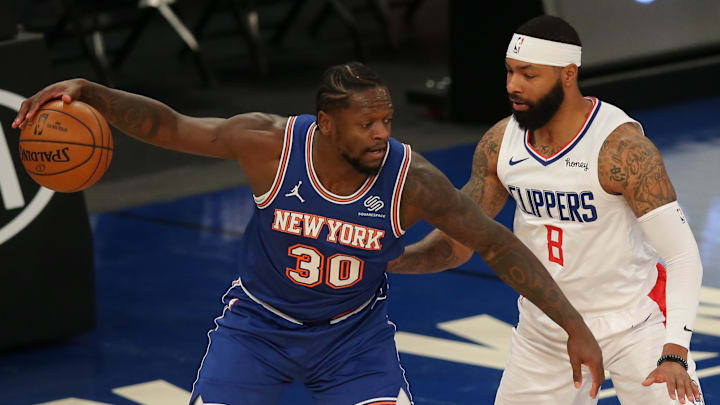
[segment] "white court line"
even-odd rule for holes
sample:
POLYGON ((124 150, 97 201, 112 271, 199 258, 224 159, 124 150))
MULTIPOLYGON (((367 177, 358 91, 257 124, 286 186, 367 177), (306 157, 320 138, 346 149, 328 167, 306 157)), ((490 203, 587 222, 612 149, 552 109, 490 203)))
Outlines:
POLYGON ((87 400, 72 397, 70 398, 37 404, 35 405, 113 405, 102 402, 99 402, 87 400))
POLYGON ((156 380, 149 382, 126 386, 113 389, 112 392, 120 396, 143 405, 170 405, 185 404, 189 403, 190 397, 190 393, 178 387, 163 380, 156 380))

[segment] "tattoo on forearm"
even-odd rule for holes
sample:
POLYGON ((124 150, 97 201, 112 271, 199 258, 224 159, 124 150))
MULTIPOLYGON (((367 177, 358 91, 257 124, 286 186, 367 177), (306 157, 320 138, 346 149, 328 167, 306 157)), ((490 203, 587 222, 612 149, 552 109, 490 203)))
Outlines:
POLYGON ((432 244, 427 256, 431 259, 435 259, 435 262, 444 263, 454 261, 456 258, 455 252, 452 243, 445 237, 440 237, 436 244, 432 244))
POLYGON ((443 270, 451 266, 458 260, 458 256, 455 251, 453 244, 446 235, 441 235, 433 234, 428 240, 420 242, 411 249, 406 251, 405 254, 392 263, 390 270, 396 273, 431 273, 443 270))
MULTIPOLYGON (((146 108, 140 105, 134 105, 129 103, 117 102, 112 110, 113 116, 118 121, 118 125, 128 128, 133 131, 136 132, 141 130, 143 125, 150 115, 146 108)), ((153 137, 154 133, 151 132, 143 136, 148 138, 153 137)))
POLYGON ((123 92, 100 90, 92 86, 83 90, 82 98, 95 107, 111 124, 127 134, 148 140, 156 137, 162 121, 162 112, 153 106, 151 101, 141 96, 127 94, 123 92))
MULTIPOLYGON (((423 218, 460 242, 480 253, 501 279, 529 299, 557 323, 565 328, 567 321, 580 319, 580 316, 564 296, 555 282, 542 264, 526 246, 505 227, 487 217, 468 196, 456 192, 442 174, 418 155, 413 161, 403 192, 404 212, 418 210, 417 218, 423 218)), ((441 247, 441 253, 448 254, 445 250, 453 247, 441 247)))
POLYGON ((517 239, 505 237, 503 241, 498 241, 490 254, 490 258, 486 259, 488 265, 492 267, 501 279, 537 306, 559 325, 563 325, 567 321, 581 319, 579 313, 573 308, 548 272, 529 250, 517 239))

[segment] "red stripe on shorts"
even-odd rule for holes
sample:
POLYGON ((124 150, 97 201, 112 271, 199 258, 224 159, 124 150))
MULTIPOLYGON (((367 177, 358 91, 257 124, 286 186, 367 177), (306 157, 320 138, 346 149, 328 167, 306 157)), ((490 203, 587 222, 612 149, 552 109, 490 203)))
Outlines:
POLYGON ((661 263, 657 263, 658 276, 656 284, 648 295, 651 299, 657 303, 661 311, 666 319, 666 285, 667 275, 666 270, 661 263))

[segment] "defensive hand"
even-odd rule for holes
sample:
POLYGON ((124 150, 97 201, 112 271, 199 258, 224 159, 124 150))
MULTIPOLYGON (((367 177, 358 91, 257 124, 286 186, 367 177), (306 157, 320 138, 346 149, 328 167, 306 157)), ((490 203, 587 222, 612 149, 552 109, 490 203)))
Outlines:
POLYGON ((599 390, 605 378, 603 364, 602 352, 599 345, 592 334, 586 326, 577 332, 570 334, 567 343, 567 348, 572 368, 573 378, 576 389, 582 385, 582 380, 581 365, 586 365, 590 370, 593 382, 590 391, 590 396, 595 399, 599 390))
POLYGON ((677 363, 667 361, 662 363, 653 371, 649 375, 641 384, 645 386, 649 386, 654 383, 666 383, 668 392, 671 399, 676 400, 676 392, 679 399, 680 403, 685 404, 685 398, 692 403, 701 400, 699 388, 696 384, 690 377, 682 365, 677 363))

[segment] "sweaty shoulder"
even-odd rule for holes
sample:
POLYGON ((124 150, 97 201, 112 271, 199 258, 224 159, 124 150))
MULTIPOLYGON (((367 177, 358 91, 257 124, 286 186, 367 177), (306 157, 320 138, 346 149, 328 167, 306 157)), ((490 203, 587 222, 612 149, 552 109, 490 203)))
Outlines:
POLYGON ((600 183, 605 191, 611 194, 624 195, 636 215, 640 216, 659 206, 663 205, 676 199, 675 192, 667 174, 661 155, 651 140, 644 136, 642 131, 636 123, 629 122, 618 126, 605 140, 600 150, 598 158, 598 174, 600 183))

